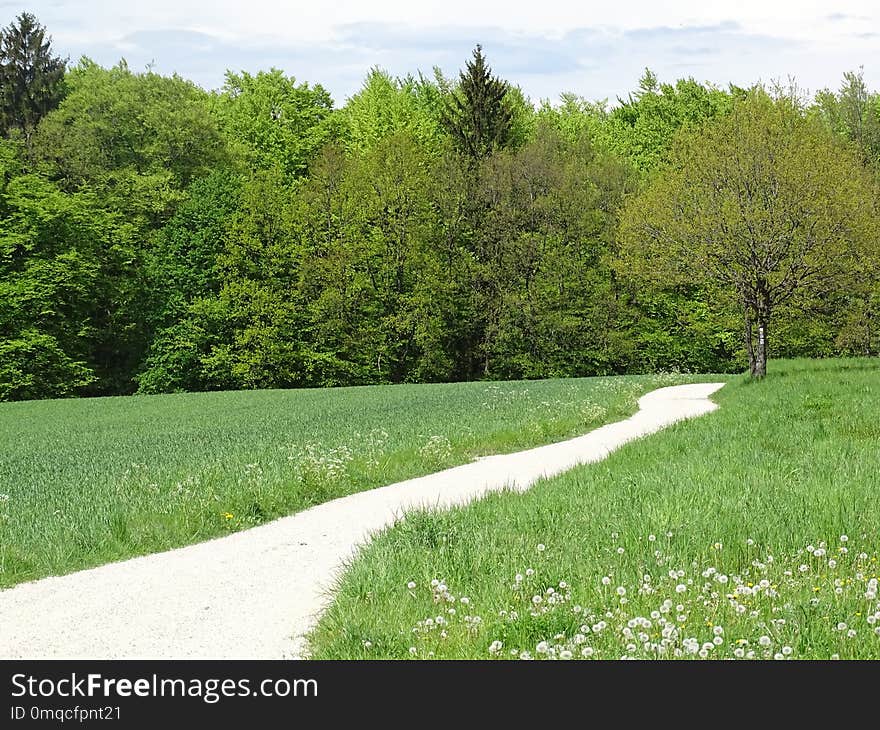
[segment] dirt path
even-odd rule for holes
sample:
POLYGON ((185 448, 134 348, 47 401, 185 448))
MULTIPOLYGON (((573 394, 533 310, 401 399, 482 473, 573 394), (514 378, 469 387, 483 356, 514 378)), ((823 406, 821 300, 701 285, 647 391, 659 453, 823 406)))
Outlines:
POLYGON ((639 399, 640 410, 630 418, 599 428, 579 438, 511 454, 493 456, 434 474, 347 496, 259 527, 195 545, 24 584, 0 593, 0 658, 295 658, 304 648, 302 638, 328 599, 326 591, 339 567, 371 533, 395 521, 404 511, 425 505, 435 507, 467 502, 506 485, 523 490, 542 477, 562 472, 580 463, 598 461, 622 444, 680 420, 708 413, 718 407, 708 399, 723 383, 675 386, 655 390, 639 399))

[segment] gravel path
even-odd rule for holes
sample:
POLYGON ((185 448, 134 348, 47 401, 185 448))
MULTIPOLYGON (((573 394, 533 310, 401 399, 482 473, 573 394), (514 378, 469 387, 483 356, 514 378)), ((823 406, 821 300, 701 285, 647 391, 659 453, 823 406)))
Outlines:
POLYGON ((127 658, 240 658, 247 659, 297 657, 304 649, 303 637, 328 599, 327 590, 340 566, 371 533, 391 523, 407 510, 425 505, 435 507, 467 502, 506 485, 524 491, 539 478, 562 472, 580 463, 598 461, 623 443, 658 430, 675 421, 707 413, 718 407, 708 399, 723 383, 671 386, 650 392, 639 400, 640 410, 631 417, 570 440, 507 455, 492 456, 434 474, 343 497, 259 527, 195 545, 24 584, 0 592, 0 658, 73 658, 96 659, 127 658))

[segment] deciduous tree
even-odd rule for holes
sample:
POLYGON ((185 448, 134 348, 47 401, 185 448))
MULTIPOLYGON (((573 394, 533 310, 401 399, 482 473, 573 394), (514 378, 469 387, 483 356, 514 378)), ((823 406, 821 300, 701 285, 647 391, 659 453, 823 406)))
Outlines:
POLYGON ((673 281, 709 281, 735 294, 741 309, 751 375, 765 376, 772 315, 796 298, 824 297, 858 277, 864 252, 875 240, 875 210, 872 181, 852 149, 842 146, 821 122, 807 116, 791 97, 774 98, 757 89, 735 105, 731 114, 677 139, 668 165, 643 193, 628 203, 621 228, 624 268, 673 281))

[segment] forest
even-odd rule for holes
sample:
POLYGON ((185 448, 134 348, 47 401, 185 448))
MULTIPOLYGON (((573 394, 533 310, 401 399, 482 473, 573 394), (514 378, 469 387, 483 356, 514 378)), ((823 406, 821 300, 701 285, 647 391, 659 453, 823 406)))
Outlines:
POLYGON ((766 358, 877 354, 880 349, 877 216, 880 151, 880 95, 867 89, 861 70, 845 72, 839 88, 806 95, 794 83, 721 88, 689 78, 663 83, 648 69, 634 91, 609 103, 563 92, 558 100, 530 101, 514 82, 497 77, 480 45, 452 79, 437 69, 400 78, 373 67, 358 92, 339 105, 320 84, 277 69, 226 72, 224 87, 209 92, 181 77, 57 57, 48 31, 32 15, 22 14, 2 31, 0 46, 0 400, 414 382, 526 379, 655 372, 765 372, 766 358))

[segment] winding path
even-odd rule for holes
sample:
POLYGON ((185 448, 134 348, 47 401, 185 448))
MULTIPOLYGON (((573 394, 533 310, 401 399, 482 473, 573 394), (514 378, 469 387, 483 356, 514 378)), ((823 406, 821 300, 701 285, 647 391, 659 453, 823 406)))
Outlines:
POLYGON ((249 530, 172 551, 140 557, 58 577, 51 577, 0 591, 0 658, 73 658, 96 659, 133 658, 205 658, 273 659, 298 656, 304 647, 303 637, 328 599, 327 590, 340 567, 369 536, 415 507, 461 504, 506 486, 524 491, 540 478, 562 472, 580 463, 599 461, 625 442, 656 431, 676 421, 708 413, 718 407, 708 399, 723 383, 670 386, 649 392, 639 400, 640 410, 628 419, 610 424, 577 438, 512 454, 492 456, 430 475, 347 496, 249 530))

